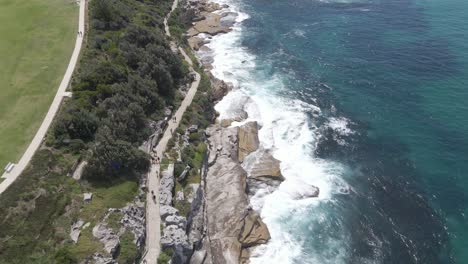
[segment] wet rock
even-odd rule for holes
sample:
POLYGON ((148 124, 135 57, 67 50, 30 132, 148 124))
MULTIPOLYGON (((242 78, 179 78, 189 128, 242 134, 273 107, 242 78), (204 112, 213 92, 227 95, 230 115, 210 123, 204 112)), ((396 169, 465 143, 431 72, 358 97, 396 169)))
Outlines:
POLYGON ((246 157, 242 165, 247 172, 249 178, 251 178, 268 182, 273 180, 276 181, 283 181, 284 179, 281 173, 280 166, 280 161, 274 158, 268 150, 261 149, 253 154, 246 157))
POLYGON ((308 198, 314 197, 318 197, 320 192, 318 187, 311 185, 305 185, 307 184, 303 185, 299 188, 292 194, 292 199, 298 200, 308 198))
POLYGON ((233 26, 235 24, 238 14, 234 12, 223 12, 221 15, 221 17, 220 22, 221 26, 229 28, 233 26))
POLYGON ((266 243, 270 238, 270 234, 267 227, 263 222, 257 213, 251 210, 244 219, 242 229, 239 237, 239 241, 241 242, 243 247, 249 247, 257 245, 266 243))
POLYGON ((242 249, 240 261, 241 264, 245 264, 249 263, 249 259, 251 255, 250 250, 247 248, 243 248, 245 249, 242 249))
MULTIPOLYGON (((213 79, 212 84, 213 82, 213 99, 216 101, 221 100, 227 93, 233 89, 233 87, 232 83, 227 83, 221 80, 217 79, 213 79)), ((245 117, 246 119, 246 114, 245 117)))
POLYGON ((215 35, 221 33, 226 33, 230 31, 229 27, 222 26, 221 23, 221 16, 218 14, 210 13, 206 13, 205 15, 205 19, 200 21, 195 22, 193 27, 188 31, 188 35, 191 37, 196 35, 200 33, 205 33, 211 35, 215 35))
POLYGON ((238 146, 239 150, 238 157, 240 162, 242 162, 247 155, 254 151, 258 149, 259 145, 258 131, 258 127, 257 122, 253 121, 254 122, 249 122, 243 125, 239 128, 238 135, 238 146))
POLYGON ((188 38, 188 43, 191 48, 196 51, 200 49, 201 46, 205 44, 205 40, 204 39, 197 36, 193 36, 193 37, 188 38))

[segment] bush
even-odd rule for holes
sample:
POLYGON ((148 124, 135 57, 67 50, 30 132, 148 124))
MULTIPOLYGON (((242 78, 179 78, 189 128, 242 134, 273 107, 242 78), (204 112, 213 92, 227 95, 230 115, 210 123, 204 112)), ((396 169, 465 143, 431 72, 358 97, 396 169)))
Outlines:
POLYGON ((64 246, 57 251, 54 257, 56 263, 67 264, 72 264, 77 263, 77 261, 71 252, 68 246, 64 246))

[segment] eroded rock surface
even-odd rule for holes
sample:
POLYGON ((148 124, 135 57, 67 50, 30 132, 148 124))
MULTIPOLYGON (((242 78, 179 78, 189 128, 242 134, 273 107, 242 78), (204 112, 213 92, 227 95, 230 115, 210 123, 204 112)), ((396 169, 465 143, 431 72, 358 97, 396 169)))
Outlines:
POLYGON ((243 168, 244 167, 248 173, 249 178, 254 178, 260 180, 266 180, 264 181, 272 180, 283 181, 284 179, 281 173, 280 166, 280 161, 274 158, 270 152, 266 150, 260 149, 260 150, 246 158, 243 164, 243 168))
POLYGON ((243 221, 243 225, 241 233, 239 237, 239 241, 241 242, 244 247, 248 247, 266 243, 270 238, 270 234, 267 227, 263 222, 258 214, 254 211, 250 211, 244 219, 243 221))
POLYGON ((245 124, 239 127, 238 136, 238 158, 241 163, 247 155, 258 149, 259 145, 258 130, 258 126, 256 121, 252 121, 245 124))
POLYGON ((269 239, 268 230, 259 217, 249 209, 246 187, 247 174, 238 161, 241 147, 242 145, 242 156, 253 151, 258 147, 257 122, 251 122, 241 127, 232 127, 224 128, 220 125, 213 125, 207 129, 207 133, 210 153, 209 162, 210 166, 207 173, 204 186, 206 207, 205 215, 206 221, 205 225, 206 235, 200 245, 192 256, 191 263, 240 263, 242 255, 242 249, 259 243, 263 243, 269 239), (244 130, 241 134, 240 130, 244 130), (240 137, 242 136, 242 144, 240 137))

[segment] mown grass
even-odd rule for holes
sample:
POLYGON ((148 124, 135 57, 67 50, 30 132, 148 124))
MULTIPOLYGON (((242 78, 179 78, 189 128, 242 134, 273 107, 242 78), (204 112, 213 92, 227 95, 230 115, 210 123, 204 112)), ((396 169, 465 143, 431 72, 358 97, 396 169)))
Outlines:
POLYGON ((74 47, 78 18, 78 7, 73 0, 1 0, 0 5, 0 70, 0 167, 2 168, 10 161, 17 162, 36 132, 46 113, 52 101, 67 66, 74 47))

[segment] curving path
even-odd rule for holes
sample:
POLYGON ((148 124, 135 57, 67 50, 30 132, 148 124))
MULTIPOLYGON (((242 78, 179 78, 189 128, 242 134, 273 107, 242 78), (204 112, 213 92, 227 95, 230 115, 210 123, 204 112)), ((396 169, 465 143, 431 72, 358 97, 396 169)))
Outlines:
MULTIPOLYGON (((148 189, 147 193, 146 210, 146 252, 141 263, 150 264, 156 264, 160 251, 161 229, 160 231, 161 222, 159 209, 159 185, 160 163, 153 163, 147 176, 147 185, 148 189), (153 191, 156 196, 157 197, 153 200, 151 191, 153 191)), ((162 160, 164 151, 166 150, 167 144, 172 137, 171 131, 176 131, 177 127, 178 127, 183 115, 187 108, 191 103, 197 91, 200 81, 200 74, 193 70, 192 61, 182 48, 179 47, 179 51, 183 56, 185 60, 190 66, 190 72, 195 75, 195 79, 192 83, 190 88, 180 106, 173 117, 176 117, 176 122, 169 120, 168 126, 158 144, 152 154, 162 160)), ((174 0, 171 11, 168 14, 164 20, 166 35, 171 37, 167 21, 173 11, 177 8, 178 0, 174 0)), ((176 46, 174 42, 170 44, 176 46)))
MULTIPOLYGON (((65 92, 69 84, 79 56, 83 41, 83 37, 78 35, 76 40, 75 47, 66 71, 51 105, 39 129, 25 152, 19 161, 9 173, 5 172, 2 176, 3 180, 0 185, 0 194, 4 192, 21 174, 28 164, 36 151, 40 146, 54 118, 60 107, 63 98, 71 96, 70 92, 65 92)), ((85 32, 85 12, 86 0, 79 0, 79 17, 78 32, 85 32)))

